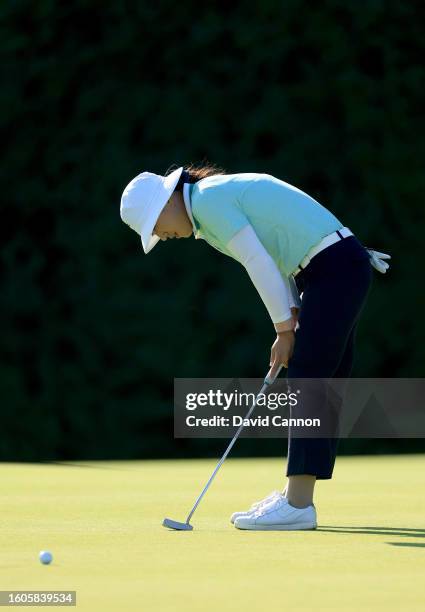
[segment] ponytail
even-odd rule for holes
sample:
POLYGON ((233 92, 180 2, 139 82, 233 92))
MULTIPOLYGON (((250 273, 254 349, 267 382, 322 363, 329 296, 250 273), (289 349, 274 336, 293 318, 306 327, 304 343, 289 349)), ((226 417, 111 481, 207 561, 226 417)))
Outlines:
MULTIPOLYGON (((220 174, 226 174, 226 171, 222 168, 218 166, 212 164, 195 166, 191 164, 184 168, 177 184, 175 188, 176 191, 182 191, 184 183, 195 183, 200 180, 209 176, 220 174)), ((166 176, 171 173, 174 169, 170 169, 165 175, 166 176)))

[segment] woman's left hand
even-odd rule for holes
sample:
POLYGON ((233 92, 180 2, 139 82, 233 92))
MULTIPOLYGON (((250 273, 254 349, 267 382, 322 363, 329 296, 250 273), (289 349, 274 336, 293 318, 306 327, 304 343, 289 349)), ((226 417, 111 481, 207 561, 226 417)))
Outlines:
POLYGON ((270 366, 272 366, 271 377, 274 376, 280 365, 282 365, 286 368, 288 368, 288 363, 293 353, 295 341, 295 334, 293 330, 290 330, 278 333, 276 339, 271 348, 270 361, 270 366))

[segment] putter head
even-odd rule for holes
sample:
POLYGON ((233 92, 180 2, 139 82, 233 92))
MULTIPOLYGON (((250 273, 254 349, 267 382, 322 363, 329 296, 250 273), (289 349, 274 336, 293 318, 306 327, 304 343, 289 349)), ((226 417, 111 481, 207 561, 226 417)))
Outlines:
POLYGON ((183 530, 188 531, 193 530, 193 526, 187 523, 178 522, 171 519, 165 518, 163 521, 162 525, 171 529, 178 530, 183 530))

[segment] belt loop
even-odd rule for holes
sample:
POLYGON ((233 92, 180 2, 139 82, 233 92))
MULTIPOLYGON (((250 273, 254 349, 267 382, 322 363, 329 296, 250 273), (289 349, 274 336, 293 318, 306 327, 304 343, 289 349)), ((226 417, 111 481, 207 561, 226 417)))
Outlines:
POLYGON ((342 234, 341 234, 339 230, 336 231, 340 238, 343 239, 344 238, 342 234))

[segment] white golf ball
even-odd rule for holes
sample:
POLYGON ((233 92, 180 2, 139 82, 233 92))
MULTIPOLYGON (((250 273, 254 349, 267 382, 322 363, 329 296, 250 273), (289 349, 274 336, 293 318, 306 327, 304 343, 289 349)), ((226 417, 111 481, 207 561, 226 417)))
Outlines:
POLYGON ((48 551, 40 551, 39 555, 39 559, 42 564, 50 564, 53 558, 52 554, 48 551))

